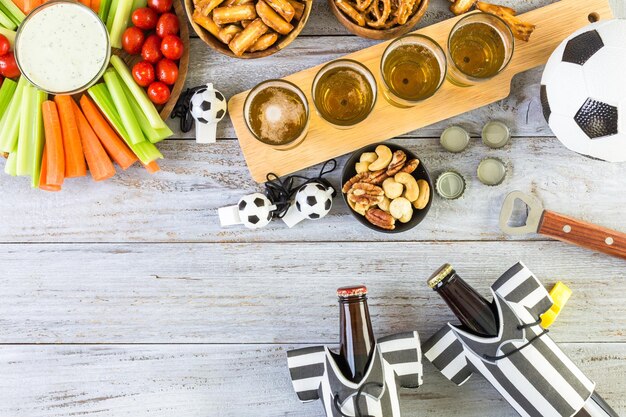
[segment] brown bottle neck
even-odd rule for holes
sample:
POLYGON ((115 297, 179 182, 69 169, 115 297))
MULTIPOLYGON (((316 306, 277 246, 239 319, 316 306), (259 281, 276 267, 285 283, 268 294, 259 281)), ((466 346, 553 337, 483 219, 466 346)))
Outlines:
POLYGON ((347 377, 354 382, 360 381, 366 373, 376 343, 372 329, 366 295, 342 298, 341 296, 339 300, 340 314, 340 355, 343 359, 346 365, 344 371, 347 377))

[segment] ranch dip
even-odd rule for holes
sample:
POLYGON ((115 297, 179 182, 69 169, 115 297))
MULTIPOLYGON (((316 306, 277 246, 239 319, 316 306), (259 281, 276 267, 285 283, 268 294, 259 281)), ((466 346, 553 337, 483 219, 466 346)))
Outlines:
POLYGON ((85 89, 95 83, 105 70, 110 56, 110 48, 107 30, 99 17, 88 8, 79 3, 60 1, 47 3, 30 14, 20 27, 16 38, 15 53, 17 63, 23 75, 36 86, 50 93, 74 93, 85 89))

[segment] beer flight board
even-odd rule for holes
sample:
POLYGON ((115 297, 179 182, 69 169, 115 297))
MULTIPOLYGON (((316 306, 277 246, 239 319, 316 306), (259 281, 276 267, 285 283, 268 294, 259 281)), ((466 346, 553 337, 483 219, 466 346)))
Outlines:
MULTIPOLYGON (((367 145, 392 138, 505 98, 510 94, 511 79, 517 74, 546 63, 553 50, 570 34, 596 20, 607 20, 613 17, 608 0, 562 0, 550 5, 530 11, 522 15, 522 20, 535 24, 536 29, 528 42, 516 40, 514 54, 508 66, 498 76, 471 87, 458 87, 446 81, 435 95, 413 107, 405 109, 393 106, 384 98, 380 86, 375 108, 365 121, 349 129, 336 129, 316 115, 311 96, 312 81, 323 64, 291 75, 284 78, 300 87, 307 97, 311 110, 310 127, 305 140, 297 147, 284 151, 276 150, 254 138, 248 130, 244 119, 243 106, 249 90, 233 96, 229 102, 229 112, 242 150, 253 179, 260 183, 265 182, 267 174, 271 172, 283 176, 355 150, 367 145)), ((380 59, 390 40, 345 56, 368 66, 381 86, 380 59)), ((414 32, 432 37, 445 51, 449 32, 462 15, 421 29, 414 32)))

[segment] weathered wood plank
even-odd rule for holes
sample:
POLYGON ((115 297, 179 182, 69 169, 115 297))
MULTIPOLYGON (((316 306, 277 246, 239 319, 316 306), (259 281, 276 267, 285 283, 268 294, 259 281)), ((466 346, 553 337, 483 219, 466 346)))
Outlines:
MULTIPOLYGON (((434 176, 444 169, 453 168, 467 177, 468 188, 463 198, 455 201, 445 201, 437 197, 427 219, 419 226, 404 234, 388 235, 369 230, 352 218, 341 198, 337 197, 331 214, 322 220, 302 222, 290 231, 281 221, 275 221, 264 229, 253 231, 239 226, 220 229, 216 208, 236 203, 242 195, 262 190, 251 179, 236 142, 230 141, 211 146, 202 146, 186 141, 170 141, 160 146, 166 158, 161 164, 164 171, 152 176, 139 167, 132 168, 103 183, 95 183, 88 178, 67 180, 62 193, 53 194, 30 189, 27 179, 0 175, 0 186, 3 191, 0 208, 4 220, 0 225, 0 241, 8 242, 183 241, 317 241, 440 240, 491 240, 504 238, 498 227, 499 209, 506 193, 515 189, 534 192, 543 201, 546 208, 616 229, 624 229, 623 216, 626 212, 626 194, 617 192, 623 188, 623 179, 626 175, 626 165, 605 163, 580 156, 567 150, 555 139, 514 139, 511 146, 499 151, 491 151, 476 139, 462 155, 444 152, 436 139, 404 140, 400 142, 419 155, 434 176), (474 174, 479 160, 488 155, 500 157, 508 164, 508 177, 502 186, 488 187, 479 183, 474 174)), ((328 178, 338 186, 340 173, 345 158, 341 158, 336 171, 328 178)), ((313 177, 320 171, 317 167, 306 172, 313 177)))
MULTIPOLYGON (((186 86, 190 87, 211 82, 228 97, 251 88, 262 81, 272 78, 279 78, 339 57, 374 44, 376 42, 351 36, 330 36, 326 37, 307 37, 297 38, 290 47, 271 57, 255 60, 238 60, 218 54, 209 49, 200 39, 192 39, 190 55, 194 58, 190 61, 186 86)), ((514 78, 510 96, 506 99, 439 123, 408 133, 406 137, 438 137, 443 129, 452 123, 464 125, 472 135, 479 136, 483 125, 488 121, 494 119, 501 120, 509 125, 516 136, 551 136, 552 134, 543 117, 539 97, 539 84, 541 76, 541 69, 536 69, 518 75, 514 78)), ((218 126, 218 138, 236 138, 230 119, 226 117, 218 126)), ((178 127, 178 122, 169 120, 169 124, 174 130, 174 138, 194 138, 194 131, 183 135, 178 127)))
POLYGON ((556 340, 564 342, 626 342, 626 284, 623 261, 556 242, 365 243, 163 244, 2 245, 0 254, 2 299, 0 306, 0 343, 296 343, 331 342, 337 339, 338 324, 335 291, 337 287, 362 282, 370 288, 373 323, 376 333, 403 331, 415 328, 425 335, 432 334, 453 316, 439 297, 425 285, 426 278, 444 262, 451 262, 463 277, 487 296, 489 284, 518 260, 523 260, 549 288, 558 280, 564 280, 575 292, 551 333, 556 340))
MULTIPOLYGON (((321 416, 323 412, 319 402, 299 404, 289 382, 285 351, 294 346, 266 345, 99 346, 5 346, 0 348, 0 415, 16 417, 57 417, 74 415, 124 417, 178 415, 187 417, 216 416, 321 416)), ((459 389, 439 374, 426 362, 424 385, 418 389, 401 391, 401 408, 404 415, 464 417, 513 417, 517 415, 482 378, 475 376, 459 389)), ((597 381, 597 390, 620 414, 626 411, 626 344, 562 344, 562 348, 586 374, 597 381)))

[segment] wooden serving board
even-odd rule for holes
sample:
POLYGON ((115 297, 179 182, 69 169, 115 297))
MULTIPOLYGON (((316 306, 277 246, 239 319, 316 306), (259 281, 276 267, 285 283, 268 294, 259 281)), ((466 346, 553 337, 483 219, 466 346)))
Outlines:
MULTIPOLYGON (((249 90, 232 97, 229 102, 229 112, 251 175, 256 182, 264 182, 269 171, 282 176, 355 150, 369 144, 386 140, 505 98, 509 95, 511 79, 517 74, 546 63, 550 55, 560 42, 576 30, 585 26, 593 19, 607 20, 613 17, 608 0, 562 0, 556 3, 522 14, 522 19, 536 25, 536 29, 528 43, 516 40, 514 55, 509 65, 502 73, 490 80, 473 87, 457 87, 446 81, 434 96, 409 109, 400 109, 389 104, 379 91, 378 99, 372 114, 361 124, 351 129, 339 130, 329 125, 316 114, 311 97, 311 86, 314 77, 323 64, 284 78, 299 86, 306 95, 311 107, 311 116, 309 132, 304 142, 292 150, 278 151, 256 140, 248 131, 244 120, 243 105, 249 90)), ((345 56, 360 62, 370 69, 381 86, 380 58, 390 40, 345 56)), ((450 30, 461 16, 415 31, 432 38, 445 48, 450 30)))

